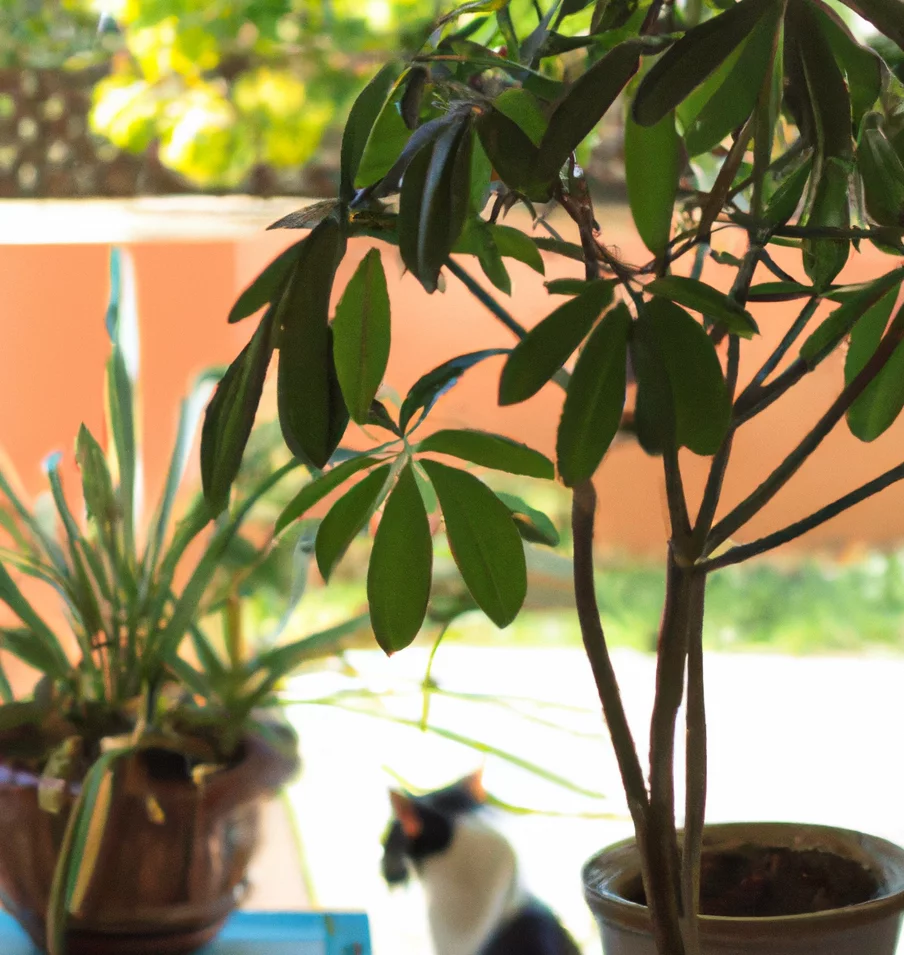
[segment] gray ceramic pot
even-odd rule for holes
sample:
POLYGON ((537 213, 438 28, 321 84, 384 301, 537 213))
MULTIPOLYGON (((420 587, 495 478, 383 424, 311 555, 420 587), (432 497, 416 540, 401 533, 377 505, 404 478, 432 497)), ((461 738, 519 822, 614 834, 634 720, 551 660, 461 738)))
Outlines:
MULTIPOLYGON (((904 903, 904 849, 885 840, 856 832, 828 827, 781 823, 748 823, 707 826, 703 843, 706 850, 726 851, 752 845, 828 851, 863 864, 877 876, 881 888, 878 897, 863 903, 812 914, 766 918, 700 917, 700 936, 703 955, 895 955, 904 903)), ((656 955, 646 907, 624 899, 625 890, 639 877, 640 863, 634 839, 619 843, 595 855, 583 869, 584 895, 600 927, 605 955, 656 955)))

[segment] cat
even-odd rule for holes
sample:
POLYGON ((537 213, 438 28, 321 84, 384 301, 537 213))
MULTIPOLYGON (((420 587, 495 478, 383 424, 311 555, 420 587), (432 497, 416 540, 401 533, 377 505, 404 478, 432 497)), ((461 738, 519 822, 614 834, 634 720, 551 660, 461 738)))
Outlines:
POLYGON ((419 797, 393 790, 390 794, 393 816, 384 840, 383 876, 391 886, 406 883, 412 868, 416 873, 427 896, 429 925, 436 955, 580 955, 579 948, 553 913, 521 888, 515 851, 506 838, 485 820, 486 796, 479 771, 445 788, 419 797))

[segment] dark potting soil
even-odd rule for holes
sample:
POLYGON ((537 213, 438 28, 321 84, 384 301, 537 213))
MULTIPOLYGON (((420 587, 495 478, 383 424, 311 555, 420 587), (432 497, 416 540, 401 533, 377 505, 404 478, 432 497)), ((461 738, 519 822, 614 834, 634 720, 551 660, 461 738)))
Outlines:
MULTIPOLYGON (((858 863, 825 851, 751 846, 728 852, 704 852, 701 868, 701 915, 739 917, 774 917, 818 912, 864 902, 876 896, 881 886, 875 875, 858 863)), ((629 901, 646 904, 645 894, 639 879, 624 895, 629 901)))

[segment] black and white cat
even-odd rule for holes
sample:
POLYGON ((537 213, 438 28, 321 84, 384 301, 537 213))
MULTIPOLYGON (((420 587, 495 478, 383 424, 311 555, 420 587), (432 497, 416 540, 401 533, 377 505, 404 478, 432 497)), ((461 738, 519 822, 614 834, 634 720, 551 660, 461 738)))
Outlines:
POLYGON ((430 930, 436 955, 580 955, 580 950, 550 909, 524 891, 520 883, 516 854, 507 839, 486 821, 483 810, 487 800, 479 772, 445 788, 419 797, 396 791, 390 793, 394 817, 384 841, 383 874, 390 886, 406 882, 413 867, 422 885, 427 899, 430 930))

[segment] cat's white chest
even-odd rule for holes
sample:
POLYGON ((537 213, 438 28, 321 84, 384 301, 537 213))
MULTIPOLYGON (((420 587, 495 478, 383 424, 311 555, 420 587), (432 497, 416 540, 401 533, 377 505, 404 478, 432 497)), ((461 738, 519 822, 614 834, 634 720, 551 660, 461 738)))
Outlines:
POLYGON ((524 904, 525 895, 519 883, 516 858, 513 848, 501 834, 489 826, 476 814, 461 819, 457 824, 452 843, 446 850, 425 860, 419 874, 428 902, 428 914, 436 955, 477 955, 495 930, 524 904))

